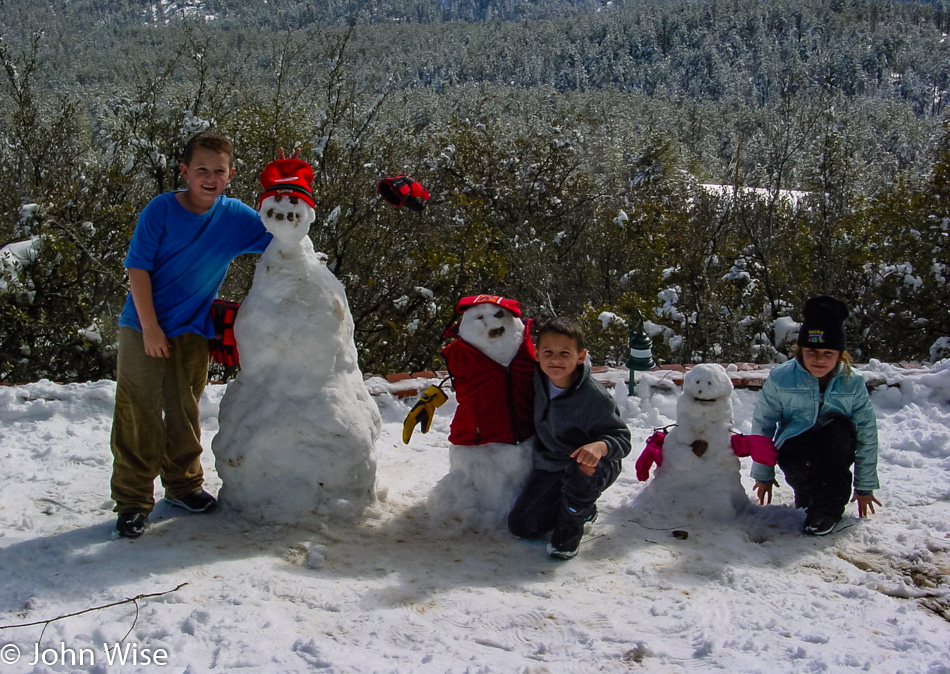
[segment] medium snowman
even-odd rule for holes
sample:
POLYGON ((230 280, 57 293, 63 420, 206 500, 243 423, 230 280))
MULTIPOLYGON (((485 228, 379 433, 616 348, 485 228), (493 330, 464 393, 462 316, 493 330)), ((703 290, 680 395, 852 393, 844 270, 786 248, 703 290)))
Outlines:
POLYGON ((750 502, 741 485, 739 460, 733 448, 732 437, 733 411, 731 399, 733 385, 725 369, 719 364, 700 364, 691 369, 684 378, 683 390, 676 407, 676 425, 665 437, 655 433, 637 463, 637 475, 642 480, 648 479, 649 467, 655 459, 659 464, 652 479, 634 500, 633 507, 651 523, 663 526, 685 525, 692 519, 731 521, 750 508, 750 502))
POLYGON ((354 325, 342 284, 327 268, 325 255, 315 252, 307 231, 315 218, 312 194, 313 168, 297 157, 287 158, 282 157, 268 165, 261 174, 263 190, 258 206, 264 226, 275 236, 258 263, 251 289, 238 314, 234 330, 241 356, 241 372, 229 385, 219 407, 219 431, 212 444, 221 481, 220 501, 253 521, 321 527, 330 519, 352 520, 375 501, 375 443, 382 425, 379 411, 364 385, 353 337, 354 325))
MULTIPOLYGON (((429 497, 429 512, 434 518, 457 524, 468 531, 504 528, 509 511, 520 493, 532 469, 533 416, 535 351, 530 334, 531 321, 523 322, 518 301, 494 295, 476 295, 460 298, 455 310, 462 316, 445 334, 451 341, 442 350, 457 398, 457 407, 450 426, 449 472, 437 483, 429 497)), ((410 432, 415 421, 411 412, 407 423, 410 432)))

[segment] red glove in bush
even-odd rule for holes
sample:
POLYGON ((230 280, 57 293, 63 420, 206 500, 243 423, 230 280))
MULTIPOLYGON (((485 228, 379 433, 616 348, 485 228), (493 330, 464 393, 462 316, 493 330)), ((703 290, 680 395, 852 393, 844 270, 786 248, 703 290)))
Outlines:
POLYGON ((771 438, 761 435, 752 435, 736 434, 731 437, 731 443, 734 452, 739 458, 749 456, 757 463, 769 466, 775 466, 777 462, 778 451, 771 438))
POLYGON ((662 450, 665 438, 667 434, 666 431, 660 430, 654 432, 648 439, 645 447, 638 458, 635 463, 636 476, 639 481, 647 481, 650 476, 650 470, 655 462, 658 467, 662 465, 662 450))
POLYGON ((377 186, 377 192, 386 202, 397 208, 407 207, 411 210, 422 211, 425 205, 420 200, 429 201, 431 195, 421 184, 410 177, 402 175, 381 180, 377 186))

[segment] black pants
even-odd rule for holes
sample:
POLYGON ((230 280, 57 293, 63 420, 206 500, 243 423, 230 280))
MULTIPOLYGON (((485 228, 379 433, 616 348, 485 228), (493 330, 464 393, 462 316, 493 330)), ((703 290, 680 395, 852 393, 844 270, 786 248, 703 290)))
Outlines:
POLYGON ((596 501, 606 488, 616 480, 621 471, 621 462, 601 460, 596 468, 593 476, 588 476, 579 470, 579 464, 573 463, 562 471, 550 471, 535 469, 530 476, 528 482, 508 516, 508 528, 514 535, 524 538, 538 538, 555 528, 560 514, 570 507, 573 517, 583 520, 593 513, 596 501))
POLYGON ((852 474, 850 469, 855 460, 857 439, 855 426, 851 420, 840 414, 832 414, 823 418, 813 427, 800 435, 786 441, 779 450, 778 464, 784 473, 787 483, 794 489, 796 505, 811 512, 841 517, 852 493, 852 474))

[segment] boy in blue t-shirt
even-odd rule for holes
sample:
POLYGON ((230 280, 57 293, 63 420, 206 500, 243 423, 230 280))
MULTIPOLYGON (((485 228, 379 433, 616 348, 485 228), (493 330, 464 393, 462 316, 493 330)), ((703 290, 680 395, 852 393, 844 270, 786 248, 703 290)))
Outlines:
POLYGON ((111 444, 114 459, 111 490, 118 516, 115 528, 120 536, 134 538, 142 534, 154 504, 154 479, 160 475, 168 502, 192 512, 209 512, 217 502, 202 488, 199 400, 206 384, 209 364, 208 339, 215 335, 209 311, 232 260, 242 253, 263 252, 271 239, 254 208, 222 195, 234 175, 232 144, 223 136, 207 130, 192 137, 186 145, 179 168, 187 189, 156 196, 140 214, 125 263, 131 289, 120 318, 117 382, 111 444))

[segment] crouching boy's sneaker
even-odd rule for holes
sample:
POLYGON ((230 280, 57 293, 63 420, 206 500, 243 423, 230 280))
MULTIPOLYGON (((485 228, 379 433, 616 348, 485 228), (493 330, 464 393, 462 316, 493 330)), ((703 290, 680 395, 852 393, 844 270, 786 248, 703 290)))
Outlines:
POLYGON ((115 529, 120 537, 129 538, 136 538, 142 535, 147 525, 147 515, 140 512, 129 511, 119 513, 117 519, 115 529))
POLYGON ((202 513, 209 512, 214 509, 217 503, 216 499, 211 495, 202 489, 199 489, 179 499, 170 498, 166 496, 165 500, 170 503, 193 513, 202 513))
POLYGON ((570 559, 576 556, 580 542, 583 536, 585 523, 594 521, 597 516, 596 506, 584 509, 578 509, 568 505, 561 512, 547 549, 549 555, 558 559, 570 559))
POLYGON ((583 535, 583 522, 578 525, 566 526, 559 525, 554 531, 550 542, 547 547, 547 551, 550 556, 559 559, 567 560, 576 556, 581 539, 583 535))

